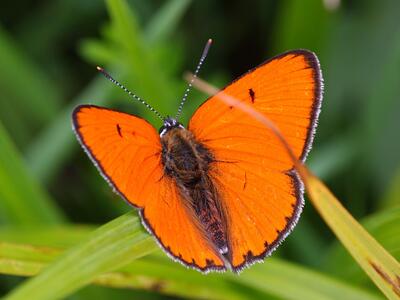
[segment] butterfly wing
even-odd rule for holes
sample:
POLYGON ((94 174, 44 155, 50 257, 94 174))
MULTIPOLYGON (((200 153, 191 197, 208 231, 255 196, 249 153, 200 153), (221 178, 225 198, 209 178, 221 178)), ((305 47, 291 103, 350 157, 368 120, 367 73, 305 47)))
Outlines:
MULTIPOLYGON (((210 174, 221 195, 221 202, 226 211, 229 245, 229 260, 234 270, 240 270, 245 266, 263 258, 271 253, 287 235, 297 222, 303 203, 302 184, 293 168, 293 163, 280 142, 269 129, 247 114, 237 108, 228 106, 214 96, 201 105, 190 120, 189 127, 198 141, 202 143, 213 152, 215 159, 210 174)), ((322 94, 322 78, 317 57, 311 52, 304 50, 296 50, 278 56, 250 71, 225 88, 223 92, 251 106, 269 118, 280 130, 299 159, 304 161, 311 146, 319 112, 322 94)))
POLYGON ((145 226, 157 239, 162 248, 174 258, 185 264, 205 271, 211 269, 223 269, 223 262, 210 246, 204 235, 194 223, 190 214, 185 207, 175 185, 169 178, 164 176, 161 161, 161 148, 159 136, 154 128, 147 122, 139 117, 91 105, 77 106, 73 113, 73 123, 76 134, 84 149, 97 167, 103 176, 119 195, 129 203, 139 209, 140 215, 145 226))
POLYGON ((205 237, 206 235, 192 214, 188 211, 188 207, 182 204, 182 200, 175 184, 169 177, 163 177, 160 183, 154 187, 146 202, 145 208, 139 212, 147 229, 156 236, 159 243, 162 247, 174 260, 178 260, 185 265, 199 270, 203 272, 207 272, 211 270, 225 270, 224 262, 216 250, 205 237))

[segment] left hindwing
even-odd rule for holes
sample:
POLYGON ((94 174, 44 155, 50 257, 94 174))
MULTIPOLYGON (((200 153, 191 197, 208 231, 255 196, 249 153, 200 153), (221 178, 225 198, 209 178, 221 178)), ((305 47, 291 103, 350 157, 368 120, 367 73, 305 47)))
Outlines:
MULTIPOLYGON (((218 100, 217 95, 207 100, 195 113, 189 123, 189 130, 193 132, 196 139, 213 152, 215 160, 210 171, 210 175, 221 196, 221 201, 227 216, 228 238, 230 261, 234 270, 239 270, 245 266, 263 258, 274 250, 296 224, 303 204, 302 185, 293 168, 293 163, 280 142, 269 129, 247 114, 218 100)), ((225 88, 223 92, 251 106, 266 116, 278 127, 298 158, 304 161, 311 145, 319 111, 322 93, 322 80, 318 60, 313 53, 303 50, 298 50, 285 53, 272 59, 244 75, 225 88)))

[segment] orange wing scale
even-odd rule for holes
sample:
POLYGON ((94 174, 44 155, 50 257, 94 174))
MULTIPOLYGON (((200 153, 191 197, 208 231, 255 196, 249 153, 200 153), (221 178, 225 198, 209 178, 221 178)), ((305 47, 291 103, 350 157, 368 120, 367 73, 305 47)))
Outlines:
MULTIPOLYGON (((235 107, 229 107, 215 95, 200 106, 190 121, 189 126, 197 140, 213 151, 216 160, 210 173, 219 192, 228 220, 229 260, 234 270, 238 271, 271 253, 287 235, 297 221, 303 204, 302 185, 294 170, 292 161, 279 141, 270 130, 253 118, 235 107)), ((223 92, 250 105, 271 120, 279 128, 298 158, 304 161, 311 145, 320 107, 322 88, 322 82, 318 60, 313 53, 303 50, 297 50, 280 55, 252 70, 225 88, 223 92)))
POLYGON ((125 200, 139 209, 142 220, 145 226, 157 239, 163 248, 175 259, 185 264, 199 269, 203 271, 224 269, 224 264, 219 255, 204 237, 204 233, 200 230, 182 201, 175 185, 171 180, 164 176, 161 160, 161 148, 159 136, 154 128, 147 122, 139 117, 95 106, 85 105, 76 108, 73 114, 73 121, 75 130, 82 145, 102 174, 110 184, 125 200))

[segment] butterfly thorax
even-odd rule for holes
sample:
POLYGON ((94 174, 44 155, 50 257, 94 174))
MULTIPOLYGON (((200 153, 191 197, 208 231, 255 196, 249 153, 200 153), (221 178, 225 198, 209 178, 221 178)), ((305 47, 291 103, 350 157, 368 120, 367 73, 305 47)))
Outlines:
POLYGON ((197 141, 191 132, 181 127, 175 127, 165 131, 161 136, 162 154, 162 161, 165 175, 175 181, 182 197, 194 212, 208 237, 221 253, 225 254, 227 251, 226 228, 226 219, 222 210, 220 197, 209 176, 209 172, 212 166, 214 159, 212 152, 201 143, 197 141))
POLYGON ((202 176, 206 175, 213 160, 213 157, 210 151, 200 143, 195 140, 191 132, 183 128, 172 128, 165 133, 161 138, 162 150, 162 160, 166 175, 171 176, 186 187, 191 188, 198 184, 202 176))

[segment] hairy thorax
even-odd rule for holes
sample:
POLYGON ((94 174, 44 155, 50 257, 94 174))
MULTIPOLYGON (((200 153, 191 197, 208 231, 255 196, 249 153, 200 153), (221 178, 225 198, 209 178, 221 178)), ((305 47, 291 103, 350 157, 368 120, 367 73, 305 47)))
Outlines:
POLYGON ((222 254, 226 254, 228 250, 226 236, 226 219, 221 204, 221 199, 209 176, 209 171, 214 158, 211 152, 203 145, 197 141, 195 139, 191 132, 183 128, 172 128, 161 136, 162 152, 162 160, 165 175, 173 179, 176 183, 182 198, 185 203, 194 213, 208 238, 222 254))

